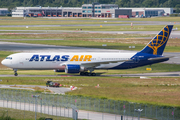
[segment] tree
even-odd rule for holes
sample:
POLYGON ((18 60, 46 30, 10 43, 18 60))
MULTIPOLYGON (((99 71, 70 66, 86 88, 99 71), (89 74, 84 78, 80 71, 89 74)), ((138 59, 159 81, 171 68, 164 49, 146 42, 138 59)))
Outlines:
POLYGON ((169 5, 167 0, 164 4, 163 2, 163 7, 168 7, 169 5))
POLYGON ((174 7, 176 8, 180 8, 180 4, 178 4, 174 7))
POLYGON ((115 5, 116 3, 119 7, 123 7, 123 3, 122 0, 116 0, 115 5))
MULTIPOLYGON (((57 7, 62 6, 73 7, 77 7, 75 6, 81 7, 82 5, 83 4, 88 2, 86 1, 90 1, 87 3, 91 3, 95 0, 0 0, 0 7, 5 7, 10 9, 11 8, 12 10, 12 6, 15 7, 28 6, 32 6, 41 5, 42 7, 46 7, 48 6, 53 7, 53 6, 57 7)), ((114 1, 115 1, 115 5, 116 4, 120 7, 168 7, 179 8, 180 10, 180 0, 105 0, 99 0, 99 3, 102 4, 114 4, 114 1)))
POLYGON ((173 7, 173 1, 172 0, 168 0, 168 7, 173 7))
POLYGON ((153 1, 151 0, 144 0, 142 4, 146 7, 151 7, 153 5, 153 1))
POLYGON ((133 7, 134 7, 135 1, 134 0, 130 0, 130 6, 133 7))
POLYGON ((176 7, 176 13, 180 13, 180 4, 177 4, 176 7))
POLYGON ((11 13, 14 7, 15 9, 15 6, 14 5, 10 5, 8 8, 8 11, 11 13))

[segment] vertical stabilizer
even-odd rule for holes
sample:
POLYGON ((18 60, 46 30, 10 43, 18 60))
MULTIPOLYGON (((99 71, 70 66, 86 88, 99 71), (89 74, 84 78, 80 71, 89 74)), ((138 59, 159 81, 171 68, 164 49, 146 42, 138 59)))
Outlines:
POLYGON ((139 52, 141 53, 145 53, 157 55, 162 55, 163 52, 165 47, 170 35, 171 31, 173 27, 173 25, 168 25, 164 27, 159 33, 159 34, 156 35, 145 47, 142 51, 139 52))

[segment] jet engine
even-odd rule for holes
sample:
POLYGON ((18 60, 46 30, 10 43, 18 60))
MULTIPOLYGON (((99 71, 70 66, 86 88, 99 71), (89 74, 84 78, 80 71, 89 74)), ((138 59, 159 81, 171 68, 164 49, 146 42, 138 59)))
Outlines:
POLYGON ((85 68, 80 66, 81 65, 73 64, 67 64, 65 69, 65 73, 78 73, 82 71, 85 71, 85 68))

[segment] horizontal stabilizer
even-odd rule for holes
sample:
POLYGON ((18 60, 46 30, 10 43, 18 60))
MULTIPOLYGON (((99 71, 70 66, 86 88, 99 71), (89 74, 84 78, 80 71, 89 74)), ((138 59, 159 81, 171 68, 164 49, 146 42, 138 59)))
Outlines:
POLYGON ((174 57, 175 56, 171 56, 169 57, 162 57, 150 58, 147 60, 161 60, 174 57))

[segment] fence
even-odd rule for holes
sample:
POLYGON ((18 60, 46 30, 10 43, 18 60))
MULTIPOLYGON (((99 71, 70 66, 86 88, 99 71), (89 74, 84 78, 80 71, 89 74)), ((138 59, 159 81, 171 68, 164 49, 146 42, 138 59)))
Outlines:
MULTIPOLYGON (((49 114, 53 115, 69 117, 73 117, 72 105, 76 106, 78 108, 77 109, 86 111, 87 116, 83 119, 87 119, 91 117, 90 115, 89 117, 89 112, 97 112, 101 115, 101 119, 105 119, 104 114, 107 113, 113 114, 115 116, 114 119, 117 119, 117 117, 124 116, 123 120, 130 119, 132 120, 137 119, 138 116, 145 118, 155 119, 162 120, 180 120, 180 108, 171 107, 163 106, 158 106, 143 104, 134 103, 125 101, 119 101, 107 99, 101 99, 85 97, 80 96, 60 95, 51 94, 37 93, 33 91, 6 89, 0 89, 0 99, 3 103, 2 107, 6 107, 24 110, 35 111, 35 104, 37 104, 38 112, 41 113, 49 114), (39 95, 36 102, 36 99, 31 95, 39 95), (143 111, 141 112, 137 112, 138 109, 143 111)), ((78 118, 80 117, 79 115, 78 118)))

